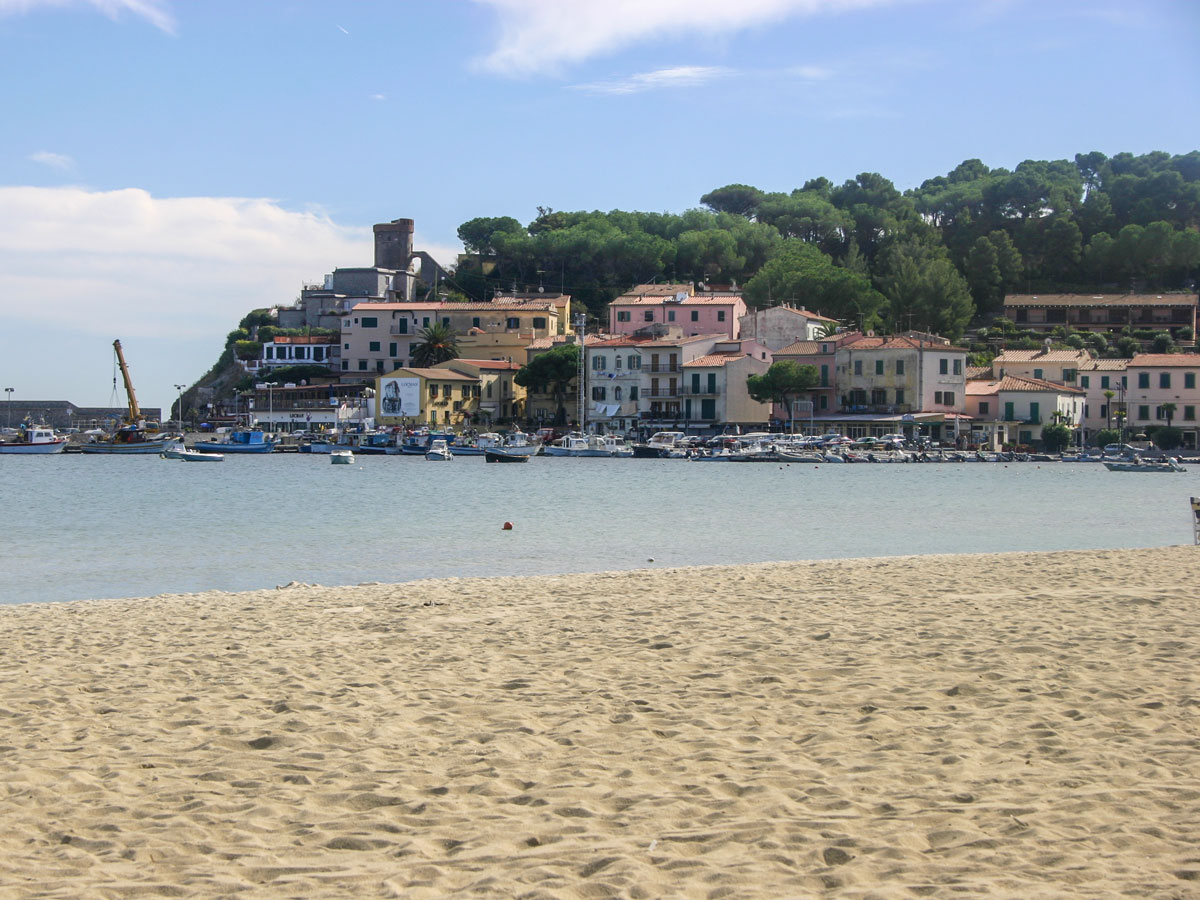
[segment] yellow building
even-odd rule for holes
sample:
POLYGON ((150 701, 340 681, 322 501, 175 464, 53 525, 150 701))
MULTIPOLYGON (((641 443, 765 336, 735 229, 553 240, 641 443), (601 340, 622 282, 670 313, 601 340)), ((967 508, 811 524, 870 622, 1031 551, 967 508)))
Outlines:
POLYGON ((479 396, 480 385, 479 378, 446 368, 402 368, 376 378, 377 424, 381 426, 418 426, 422 425, 443 427, 461 424, 470 413, 479 396))
POLYGON ((526 391, 512 380, 522 366, 505 360, 471 359, 460 358, 437 364, 434 368, 438 370, 449 370, 475 379, 477 386, 471 403, 462 407, 463 423, 474 426, 489 426, 499 422, 521 417, 525 412, 526 391))

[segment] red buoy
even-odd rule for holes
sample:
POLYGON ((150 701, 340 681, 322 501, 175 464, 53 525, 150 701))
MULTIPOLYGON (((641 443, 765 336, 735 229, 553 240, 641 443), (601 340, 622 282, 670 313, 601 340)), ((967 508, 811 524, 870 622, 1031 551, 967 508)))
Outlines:
POLYGON ((502 525, 502 530, 513 530, 513 522, 507 521, 502 525))

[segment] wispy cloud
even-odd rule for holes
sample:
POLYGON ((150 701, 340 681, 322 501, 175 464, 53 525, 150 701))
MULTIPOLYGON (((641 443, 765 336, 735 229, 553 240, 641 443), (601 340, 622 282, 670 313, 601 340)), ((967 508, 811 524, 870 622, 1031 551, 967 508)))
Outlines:
POLYGON ((592 93, 622 95, 663 89, 699 87, 719 78, 726 77, 733 74, 733 70, 722 67, 688 66, 679 66, 630 75, 626 77, 604 81, 573 85, 571 89, 592 93))
POLYGON ((377 93, 370 95, 370 99, 377 101, 386 101, 388 97, 384 94, 380 93, 377 93))
POLYGON ((62 8, 78 6, 90 6, 114 20, 127 13, 143 18, 162 31, 173 35, 176 31, 176 23, 167 0, 0 0, 0 15, 22 14, 48 8, 62 8))
POLYGON ((814 65, 805 65, 788 68, 784 73, 808 81, 822 81, 827 80, 833 77, 835 73, 832 69, 826 67, 814 65))
POLYGON ((522 76, 551 71, 656 38, 700 34, 712 36, 763 26, 796 17, 835 13, 902 2, 906 0, 709 0, 516 0, 474 0, 495 10, 500 24, 495 49, 477 64, 483 69, 505 75, 522 76))
POLYGON ((38 151, 29 155, 28 159, 39 164, 64 171, 73 171, 75 168, 75 161, 71 156, 47 151, 38 151))

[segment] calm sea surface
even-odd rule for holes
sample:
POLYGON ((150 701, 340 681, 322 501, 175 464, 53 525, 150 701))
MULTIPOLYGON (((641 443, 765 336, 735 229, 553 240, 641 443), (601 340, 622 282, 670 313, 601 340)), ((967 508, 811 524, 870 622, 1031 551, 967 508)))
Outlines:
POLYGON ((1097 464, 996 464, 850 465, 695 463, 677 460, 533 459, 526 465, 488 465, 480 457, 435 464, 418 457, 362 457, 354 466, 332 466, 328 456, 229 456, 220 464, 194 464, 151 457, 0 456, 0 492, 9 515, 4 537, 0 603, 145 596, 161 593, 257 589, 296 581, 334 585, 373 581, 397 582, 430 577, 549 573, 823 558, 998 551, 1138 547, 1193 543, 1189 497, 1200 494, 1200 466, 1181 474, 1112 473, 1097 464))

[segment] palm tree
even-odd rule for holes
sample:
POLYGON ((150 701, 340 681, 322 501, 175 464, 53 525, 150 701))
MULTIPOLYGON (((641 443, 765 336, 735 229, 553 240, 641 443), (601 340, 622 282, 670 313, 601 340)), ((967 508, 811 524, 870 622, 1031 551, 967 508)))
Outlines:
POLYGON ((1167 427, 1172 427, 1173 415, 1177 408, 1176 404, 1172 402, 1168 402, 1161 405, 1161 409, 1165 416, 1167 421, 1167 427))
POLYGON ((414 365, 421 368, 434 366, 439 363, 459 358, 460 352, 456 336, 450 326, 440 323, 435 323, 417 333, 419 340, 412 345, 411 354, 414 365))

